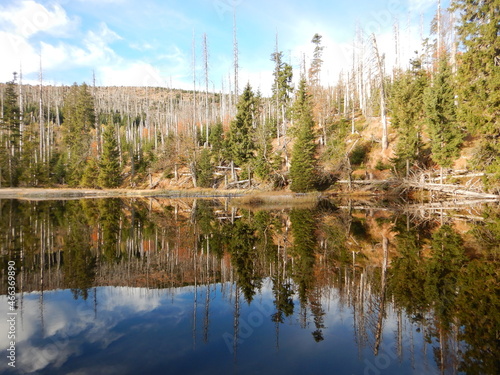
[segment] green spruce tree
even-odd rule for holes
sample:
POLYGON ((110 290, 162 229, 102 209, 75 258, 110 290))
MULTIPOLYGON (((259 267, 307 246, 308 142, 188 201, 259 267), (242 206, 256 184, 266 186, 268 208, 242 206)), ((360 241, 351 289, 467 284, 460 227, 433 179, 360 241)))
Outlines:
POLYGON ((295 192, 306 192, 314 190, 316 182, 316 160, 315 156, 316 146, 314 139, 314 125, 311 100, 307 90, 306 78, 302 78, 300 82, 299 87, 293 108, 293 117, 295 121, 295 142, 292 149, 290 173, 291 183, 290 189, 295 192))
POLYGON ((457 29, 463 52, 459 55, 458 74, 458 118, 461 123, 465 124, 470 132, 481 140, 480 147, 475 154, 475 168, 479 168, 491 173, 489 185, 496 185, 498 190, 500 183, 500 0, 478 1, 454 0, 451 8, 459 14, 460 18, 457 29))
POLYGON ((221 122, 217 122, 217 123, 211 126, 209 133, 209 143, 211 146, 212 152, 214 155, 217 163, 221 162, 224 146, 224 135, 223 126, 221 122))
POLYGON ((288 121, 288 115, 291 98, 293 91, 292 81, 293 75, 293 69, 291 65, 283 61, 283 52, 274 52, 271 56, 271 60, 276 65, 273 73, 274 77, 274 82, 272 88, 272 99, 275 105, 276 117, 276 128, 278 137, 282 134, 280 133, 286 134, 286 124, 288 121), (281 129, 283 125, 283 132, 281 129))
POLYGON ((279 52, 275 52, 271 55, 271 59, 275 64, 275 69, 273 73, 274 79, 274 83, 272 89, 273 97, 272 97, 276 104, 276 107, 279 111, 283 105, 287 105, 291 100, 291 95, 293 91, 292 81, 293 75, 293 69, 291 65, 283 61, 283 52, 281 51, 279 52))
POLYGON ((104 188, 111 188, 118 187, 122 182, 120 165, 119 160, 119 153, 115 130, 113 124, 109 124, 106 128, 103 135, 103 151, 99 163, 98 185, 104 188))
POLYGON ((311 41, 315 46, 313 54, 313 57, 309 71, 309 81, 311 86, 318 86, 320 83, 320 77, 321 67, 323 62, 322 57, 322 53, 324 48, 321 43, 322 36, 317 33, 313 36, 311 41))
POLYGON ((19 174, 20 148, 20 122, 19 118, 20 110, 18 105, 15 80, 16 78, 14 73, 14 79, 8 82, 4 91, 3 106, 3 115, 0 121, 1 138, 0 153, 0 187, 4 184, 11 186, 17 186, 19 174))
POLYGON ((237 105, 237 112, 236 117, 231 123, 226 142, 227 159, 232 160, 237 166, 242 166, 252 159, 255 148, 253 137, 254 122, 256 117, 255 96, 248 82, 243 92, 237 105))
POLYGON ((66 147, 67 161, 67 183, 71 186, 77 186, 81 181, 87 158, 90 156, 91 142, 91 130, 94 126, 95 119, 94 104, 94 100, 86 84, 79 86, 75 83, 71 88, 65 99, 63 111, 63 142, 66 147))
POLYGON ((211 151, 207 148, 201 149, 201 153, 196 164, 196 176, 197 186, 207 188, 212 186, 213 180, 213 176, 214 168, 211 161, 211 151))
POLYGON ((452 165, 454 160, 458 157, 460 149, 459 148, 463 139, 462 132, 456 120, 456 111, 453 79, 450 66, 445 56, 440 60, 438 73, 434 77, 433 85, 428 87, 425 92, 425 108, 432 153, 431 159, 441 167, 448 168, 452 165))
POLYGON ((411 165, 417 162, 423 162, 422 157, 422 151, 423 145, 421 133, 425 122, 425 112, 423 103, 424 91, 428 83, 428 78, 425 71, 422 69, 420 60, 412 60, 412 69, 403 73, 396 78, 390 93, 389 103, 392 116, 392 125, 397 133, 397 143, 395 149, 395 155, 393 162, 397 170, 401 172, 404 171, 407 165, 411 165))
POLYGON ((87 161, 85 166, 80 185, 83 187, 91 188, 95 188, 99 187, 98 180, 100 172, 98 160, 94 157, 90 157, 87 161))

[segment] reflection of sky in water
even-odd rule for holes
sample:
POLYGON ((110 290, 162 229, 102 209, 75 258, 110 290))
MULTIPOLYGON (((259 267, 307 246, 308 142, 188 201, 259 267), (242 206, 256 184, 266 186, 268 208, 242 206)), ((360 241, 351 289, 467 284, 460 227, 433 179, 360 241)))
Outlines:
MULTIPOLYGON (((412 331, 414 360, 411 359, 409 335, 403 337, 404 351, 401 359, 396 357, 393 350, 396 334, 396 314, 390 309, 384 322, 383 343, 378 357, 374 357, 370 346, 359 349, 355 341, 353 314, 351 309, 340 304, 337 296, 332 295, 329 301, 323 297, 324 318, 323 341, 315 342, 311 333, 315 330, 312 313, 308 311, 307 326, 302 329, 299 302, 295 300, 294 314, 279 325, 279 348, 277 347, 276 326, 269 317, 274 312, 273 299, 270 284, 266 284, 250 306, 240 298, 240 340, 235 357, 232 351, 234 312, 234 297, 230 299, 230 285, 223 292, 221 284, 211 285, 208 336, 208 340, 204 340, 204 330, 206 286, 198 287, 196 328, 193 332, 194 287, 188 287, 169 290, 154 290, 120 287, 100 287, 96 289, 96 309, 94 309, 94 293, 90 293, 87 301, 74 300, 70 290, 61 290, 44 293, 43 314, 43 327, 39 294, 32 293, 24 296, 22 316, 18 311, 17 322, 17 365, 15 370, 8 368, 5 359, 0 363, 2 373, 14 374, 234 374, 416 374, 436 372, 431 346, 427 351, 427 358, 422 358, 422 335, 404 318, 405 333, 412 331)), ((5 296, 0 297, 0 314, 5 317, 7 304, 5 296)), ((6 335, 0 335, 0 348, 4 354, 8 346, 6 335)), ((7 332, 6 319, 0 321, 0 332, 7 332)))

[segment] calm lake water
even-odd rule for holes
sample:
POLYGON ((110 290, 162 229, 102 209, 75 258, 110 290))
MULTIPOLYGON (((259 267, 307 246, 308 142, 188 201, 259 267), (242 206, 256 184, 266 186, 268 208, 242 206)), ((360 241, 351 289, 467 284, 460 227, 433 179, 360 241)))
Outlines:
POLYGON ((0 290, 0 372, 7 374, 492 374, 500 374, 500 209, 497 204, 481 205, 452 203, 439 207, 432 204, 379 206, 370 203, 325 201, 313 206, 258 208, 233 207, 228 200, 178 199, 90 199, 69 201, 36 201, 0 200, 0 240, 2 279, 0 290), (16 306, 8 301, 9 264, 15 268, 16 306), (9 366, 11 345, 15 341, 15 367, 9 366))

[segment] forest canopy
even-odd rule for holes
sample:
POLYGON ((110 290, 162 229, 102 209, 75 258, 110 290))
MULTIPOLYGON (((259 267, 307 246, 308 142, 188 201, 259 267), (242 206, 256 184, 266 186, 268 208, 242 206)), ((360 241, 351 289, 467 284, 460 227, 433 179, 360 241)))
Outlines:
POLYGON ((206 89, 189 91, 155 87, 99 87, 83 83, 70 86, 26 85, 17 74, 7 83, 1 84, 0 157, 0 187, 32 186, 115 187, 156 186, 163 183, 181 187, 199 187, 220 188, 252 186, 264 189, 290 189, 295 192, 331 189, 335 180, 361 176, 385 179, 392 177, 402 178, 423 171, 462 169, 481 173, 483 189, 498 194, 500 190, 500 15, 498 0, 477 2, 455 0, 449 10, 438 10, 431 26, 431 34, 422 41, 422 47, 407 64, 400 61, 386 73, 383 62, 385 51, 379 50, 375 34, 366 37, 362 49, 355 49, 350 70, 342 73, 335 85, 322 85, 321 72, 325 70, 323 36, 317 33, 311 37, 312 55, 297 77, 276 42, 276 50, 268 52, 274 65, 271 97, 264 97, 252 82, 247 82, 243 90, 237 92, 237 68, 232 92, 210 92, 208 88, 208 66, 205 60, 206 89))

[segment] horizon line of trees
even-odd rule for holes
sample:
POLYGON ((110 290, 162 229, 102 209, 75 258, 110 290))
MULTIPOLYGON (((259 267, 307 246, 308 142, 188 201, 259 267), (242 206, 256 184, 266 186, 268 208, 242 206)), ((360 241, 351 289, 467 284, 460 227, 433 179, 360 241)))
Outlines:
MULTIPOLYGON (((179 166, 189 167, 194 186, 207 187, 221 186, 223 178, 215 167, 231 168, 233 180, 254 180, 279 188, 289 186, 292 191, 303 192, 328 188, 341 174, 349 174, 366 159, 367 153, 381 145, 382 151, 377 165, 384 169, 390 168, 400 176, 415 168, 450 168, 458 157, 465 138, 474 139, 475 148, 469 168, 486 172, 485 185, 491 191, 499 191, 500 173, 500 8, 497 0, 471 4, 464 0, 454 0, 450 10, 443 12, 439 7, 431 28, 431 35, 423 41, 422 50, 411 59, 409 68, 403 70, 399 60, 390 75, 384 71, 384 54, 378 50, 375 35, 371 35, 367 44, 361 29, 357 32, 351 71, 342 74, 334 87, 321 86, 322 56, 322 36, 316 33, 311 41, 315 48, 307 73, 304 62, 298 84, 295 88, 292 66, 285 62, 277 42, 270 59, 275 63, 272 97, 265 98, 248 83, 242 93, 209 93, 207 83, 204 100, 199 99, 204 93, 155 88, 110 90, 85 84, 59 88, 25 86, 14 74, 13 80, 2 86, 0 126, 0 186, 41 186, 53 184, 110 188, 126 183, 131 186, 145 181, 152 173, 161 172, 165 178, 175 177, 179 166), (370 117, 381 117, 382 139, 361 139, 358 133, 363 120, 370 117), (387 117, 391 119, 392 157, 386 152, 389 144, 387 117)), ((208 83, 208 52, 205 51, 205 78, 208 83)), ((398 31, 395 26, 396 50, 400 49, 398 31)))

